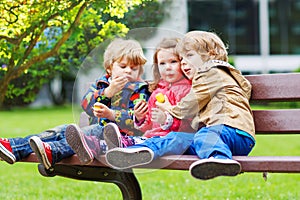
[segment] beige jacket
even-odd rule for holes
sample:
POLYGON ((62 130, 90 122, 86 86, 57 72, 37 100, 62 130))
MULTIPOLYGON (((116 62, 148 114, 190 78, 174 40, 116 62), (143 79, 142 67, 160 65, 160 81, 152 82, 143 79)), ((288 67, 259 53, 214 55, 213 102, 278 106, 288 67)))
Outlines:
POLYGON ((185 97, 175 106, 166 107, 166 110, 171 113, 175 117, 181 119, 190 117, 194 117, 192 124, 193 127, 196 131, 200 122, 207 126, 211 126, 221 124, 223 124, 240 129, 250 134, 255 138, 255 130, 252 112, 250 108, 249 101, 251 94, 251 83, 241 75, 240 71, 239 71, 226 62, 216 60, 212 60, 204 64, 196 73, 193 79, 191 92, 185 97))

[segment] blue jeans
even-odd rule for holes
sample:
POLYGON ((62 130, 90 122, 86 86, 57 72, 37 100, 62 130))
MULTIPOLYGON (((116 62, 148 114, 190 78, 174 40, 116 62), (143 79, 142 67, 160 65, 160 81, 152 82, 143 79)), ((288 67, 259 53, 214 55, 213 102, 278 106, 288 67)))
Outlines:
MULTIPOLYGON (((65 135, 66 127, 69 125, 65 124, 67 125, 61 125, 56 127, 52 129, 47 130, 41 133, 37 134, 30 135, 23 138, 9 138, 9 141, 11 145, 12 149, 17 161, 21 160, 21 159, 25 158, 33 152, 29 144, 29 138, 33 136, 38 136, 42 141, 47 143, 51 146, 53 162, 52 164, 56 163, 60 161, 64 158, 71 157, 74 153, 74 152, 69 145, 66 140, 65 135)), ((83 128, 82 130, 85 134, 90 135, 98 136, 99 135, 103 135, 103 127, 102 127, 97 124, 89 126, 83 128)))
POLYGON ((142 143, 136 144, 132 146, 126 147, 129 148, 149 147, 154 153, 154 159, 161 156, 166 155, 181 155, 191 146, 193 142, 194 134, 190 133, 176 132, 171 132, 165 136, 157 136, 147 139, 142 143))
POLYGON ((194 136, 194 141, 190 148, 199 158, 207 158, 212 157, 224 159, 232 159, 232 156, 245 156, 249 154, 255 145, 255 141, 250 134, 235 128, 225 125, 216 125, 214 126, 201 128, 194 136))
POLYGON ((241 135, 242 131, 225 125, 215 125, 217 126, 205 127, 201 128, 196 134, 185 133, 181 132, 171 132, 167 135, 163 137, 156 137, 148 139, 143 143, 128 147, 129 148, 147 147, 151 149, 154 153, 154 158, 156 158, 165 155, 182 155, 180 154, 196 155, 200 158, 205 159, 203 158, 216 157, 214 158, 232 159, 232 155, 248 155, 254 146, 255 145, 255 141, 250 135, 245 132, 241 135))
POLYGON ((92 124, 94 125, 87 126, 82 128, 82 130, 85 135, 92 136, 96 136, 98 139, 103 140, 104 140, 103 133, 104 127, 98 124, 92 124))

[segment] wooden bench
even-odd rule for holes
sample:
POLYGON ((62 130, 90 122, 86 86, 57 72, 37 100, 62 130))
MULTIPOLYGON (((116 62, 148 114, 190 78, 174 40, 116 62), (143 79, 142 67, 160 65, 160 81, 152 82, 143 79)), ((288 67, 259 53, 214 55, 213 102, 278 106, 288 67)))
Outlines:
MULTIPOLYGON (((75 179, 94 181, 115 183, 120 189, 124 199, 142 199, 142 195, 140 187, 135 175, 132 171, 128 172, 119 171, 108 167, 105 161, 104 156, 101 162, 95 160, 92 164, 85 166, 80 165, 79 159, 75 155, 58 163, 51 170, 45 170, 43 166, 39 165, 39 172, 44 176, 52 177, 56 175, 75 179)), ((278 74, 250 75, 245 77, 251 82, 253 87, 251 101, 251 103, 257 102, 262 103, 266 102, 300 101, 300 73, 289 73, 287 74, 278 74)), ((268 135, 279 134, 283 135, 290 134, 300 134, 300 108, 295 109, 265 110, 253 110, 257 135, 261 134, 268 135)), ((242 168, 242 172, 262 172, 265 177, 267 172, 278 173, 300 173, 300 156, 275 156, 235 156, 232 158, 241 163, 242 168)), ((148 168, 178 170, 188 170, 190 165, 199 158, 195 156, 183 155, 182 156, 170 155, 158 159, 147 165, 142 168, 148 168)), ((27 162, 37 162, 37 158, 33 154, 23 161, 27 162)), ((81 124, 86 124, 85 116, 81 116, 81 124)))

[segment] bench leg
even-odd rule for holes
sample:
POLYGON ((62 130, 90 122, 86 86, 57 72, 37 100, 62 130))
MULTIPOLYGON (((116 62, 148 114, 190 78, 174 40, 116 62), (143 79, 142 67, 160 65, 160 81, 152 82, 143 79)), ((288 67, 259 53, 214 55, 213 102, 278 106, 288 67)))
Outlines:
POLYGON ((86 166, 72 165, 67 165, 57 164, 52 169, 46 170, 43 165, 39 164, 38 169, 41 175, 49 177, 52 177, 57 175, 74 179, 91 181, 106 182, 113 183, 117 185, 121 191, 124 200, 141 200, 142 196, 140 186, 133 172, 125 172, 105 167, 86 166))

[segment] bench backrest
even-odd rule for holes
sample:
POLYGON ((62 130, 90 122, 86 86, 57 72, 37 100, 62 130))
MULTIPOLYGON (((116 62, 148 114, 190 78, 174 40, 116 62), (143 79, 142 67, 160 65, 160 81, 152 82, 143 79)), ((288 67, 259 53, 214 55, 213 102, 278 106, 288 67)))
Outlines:
MULTIPOLYGON (((250 75, 244 76, 252 83, 252 91, 251 102, 257 102, 261 103, 272 102, 279 101, 277 102, 292 101, 300 101, 300 73, 288 73, 286 74, 272 74, 250 75)), ((293 133, 300 134, 300 108, 295 109, 266 110, 253 110, 253 112, 255 123, 256 134, 286 134, 293 133)), ((88 125, 88 118, 87 113, 83 112, 80 118, 80 123, 79 121, 81 127, 88 125)))
MULTIPOLYGON (((290 73, 286 74, 275 74, 253 75, 249 75, 245 77, 251 82, 252 86, 252 91, 251 102, 257 102, 261 103, 268 102, 300 101, 300 73, 290 73)), ((257 134, 267 134, 290 133, 295 133, 300 134, 300 108, 290 109, 266 110, 253 110, 254 117, 255 121, 255 128, 257 134)))

